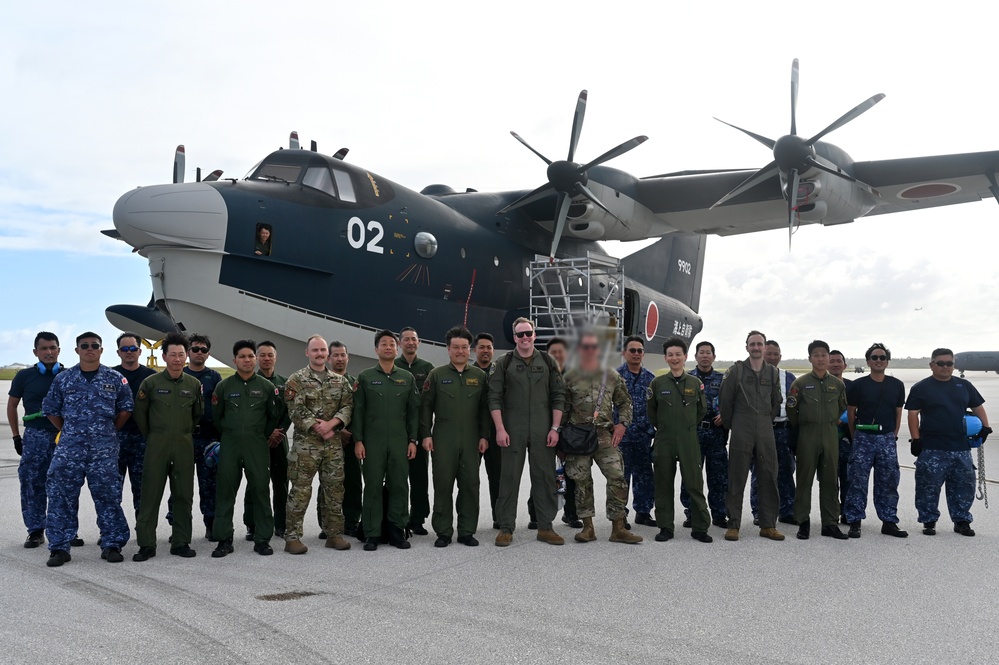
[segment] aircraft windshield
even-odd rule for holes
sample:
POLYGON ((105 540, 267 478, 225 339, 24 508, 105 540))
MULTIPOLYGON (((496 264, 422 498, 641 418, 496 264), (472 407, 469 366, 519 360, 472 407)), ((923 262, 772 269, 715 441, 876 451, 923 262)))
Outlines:
POLYGON ((252 180, 258 180, 284 182, 291 183, 297 182, 302 169, 301 165, 290 165, 284 164, 264 163, 256 170, 250 178, 252 180))

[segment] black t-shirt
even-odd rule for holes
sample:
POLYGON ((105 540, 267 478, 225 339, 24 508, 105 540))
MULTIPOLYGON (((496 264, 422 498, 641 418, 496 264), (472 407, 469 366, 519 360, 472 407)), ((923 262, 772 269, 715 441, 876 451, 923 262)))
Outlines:
POLYGON ((851 382, 847 387, 848 406, 856 407, 856 424, 877 424, 881 426, 883 432, 895 432, 897 409, 903 407, 905 402, 905 386, 897 377, 885 376, 882 382, 878 382, 869 376, 865 376, 851 382))
MULTIPOLYGON (((21 370, 15 375, 8 393, 11 397, 21 399, 25 415, 31 415, 42 411, 42 402, 49 390, 55 375, 48 368, 43 375, 35 365, 21 370)), ((26 427, 55 431, 55 426, 45 417, 39 417, 22 424, 26 427)))
MULTIPOLYGON (((121 374, 127 380, 134 399, 136 398, 141 384, 144 379, 156 373, 153 369, 140 364, 135 370, 128 370, 119 365, 112 368, 121 374)), ((139 428, 131 415, 120 431, 126 433, 139 433, 139 428)))
POLYGON ((984 404, 984 399, 968 380, 951 377, 948 381, 939 381, 931 376, 916 383, 912 388, 905 406, 906 410, 920 410, 920 438, 924 449, 948 450, 957 451, 970 449, 963 418, 968 408, 974 408, 984 404))

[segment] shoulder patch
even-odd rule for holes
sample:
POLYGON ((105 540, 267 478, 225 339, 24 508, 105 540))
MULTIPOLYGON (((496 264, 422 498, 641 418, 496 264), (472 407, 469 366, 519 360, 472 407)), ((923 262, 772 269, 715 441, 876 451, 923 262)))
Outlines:
POLYGON ((137 394, 136 398, 141 400, 145 400, 147 396, 145 392, 146 391, 140 390, 137 394))
POLYGON ((212 396, 211 401, 212 405, 217 405, 218 403, 218 397, 217 395, 213 393, 212 396))
POLYGON ((286 387, 285 392, 285 397, 289 400, 293 400, 296 396, 296 392, 294 388, 290 387, 286 387))
POLYGON ((122 377, 122 379, 121 383, 124 385, 128 385, 128 381, 126 378, 122 377))
POLYGON ((794 408, 797 406, 797 402, 798 402, 796 395, 792 395, 788 397, 787 402, 787 406, 790 408, 794 408))
POLYGON ((429 390, 431 386, 431 381, 428 379, 424 381, 424 382, 422 390, 425 392, 429 390))
POLYGON ((280 394, 280 390, 276 387, 275 386, 274 394, 275 396, 279 396, 280 394))

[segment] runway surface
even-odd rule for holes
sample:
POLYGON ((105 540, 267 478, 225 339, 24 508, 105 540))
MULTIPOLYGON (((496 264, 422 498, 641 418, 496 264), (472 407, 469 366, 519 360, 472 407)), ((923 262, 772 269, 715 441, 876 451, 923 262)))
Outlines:
MULTIPOLYGON (((80 534, 88 545, 73 550, 73 561, 59 569, 46 568, 47 550, 21 548, 25 534, 20 516, 15 457, 6 425, 0 440, 0 641, 2 662, 188 662, 575 663, 981 663, 999 660, 986 627, 999 621, 996 599, 999 562, 999 487, 991 511, 975 502, 975 539, 954 534, 945 516, 936 537, 922 536, 915 521, 913 471, 903 468, 899 514, 909 539, 882 536, 871 506, 861 540, 837 541, 815 535, 808 541, 794 540, 794 527, 783 526, 789 540, 778 543, 760 539, 751 525, 744 524, 740 543, 724 542, 721 529, 712 526, 713 544, 700 544, 677 524, 677 539, 667 543, 653 542, 654 528, 634 527, 647 541, 635 546, 608 543, 609 526, 602 514, 603 481, 596 476, 598 542, 577 545, 564 525, 555 528, 569 540, 563 548, 540 544, 526 527, 525 495, 513 547, 495 548, 488 510, 480 514, 480 547, 433 548, 433 536, 415 537, 410 551, 381 546, 374 554, 362 551, 357 541, 349 552, 323 549, 312 509, 306 521, 306 556, 285 555, 276 539, 274 557, 254 555, 251 542, 236 541, 236 553, 220 561, 209 557, 213 545, 195 535, 196 559, 170 557, 166 528, 159 528, 158 557, 141 564, 129 560, 138 547, 130 541, 123 564, 100 561, 93 505, 85 488, 81 501, 80 534)), ((999 419, 999 376, 974 373, 971 378, 999 419)), ((895 373, 909 385, 929 372, 903 370, 895 373)), ((999 477, 999 457, 990 451, 999 441, 987 444, 994 477, 999 477)), ((899 456, 903 466, 913 462, 905 444, 899 456)), ((482 504, 489 506, 483 473, 482 504)), ((816 491, 812 522, 818 521, 816 491)))

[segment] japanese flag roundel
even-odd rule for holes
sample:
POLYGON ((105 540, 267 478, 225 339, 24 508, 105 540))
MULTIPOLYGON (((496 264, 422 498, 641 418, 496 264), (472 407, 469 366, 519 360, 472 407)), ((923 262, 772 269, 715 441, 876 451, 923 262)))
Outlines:
POLYGON ((657 305, 654 301, 650 301, 647 310, 645 328, 645 332, 647 340, 651 341, 656 335, 658 329, 659 319, 659 313, 657 305))

